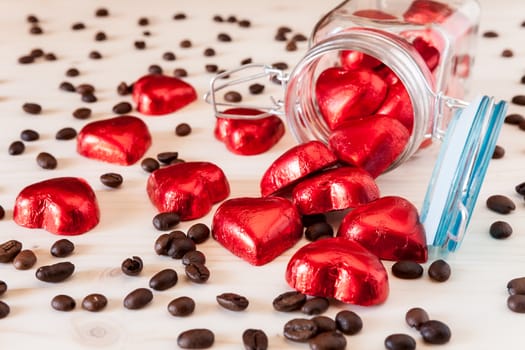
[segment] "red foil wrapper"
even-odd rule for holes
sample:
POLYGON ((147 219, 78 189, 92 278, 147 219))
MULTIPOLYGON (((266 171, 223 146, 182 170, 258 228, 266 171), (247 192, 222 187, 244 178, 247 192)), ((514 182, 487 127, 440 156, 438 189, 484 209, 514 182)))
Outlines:
POLYGON ((453 14, 453 10, 446 3, 430 0, 414 0, 403 16, 406 21, 411 23, 418 24, 440 23, 453 14))
POLYGON ((411 133, 413 128, 414 120, 414 114, 411 101, 407 91, 402 83, 399 81, 389 86, 387 95, 380 108, 378 109, 377 114, 387 115, 397 120, 411 133))

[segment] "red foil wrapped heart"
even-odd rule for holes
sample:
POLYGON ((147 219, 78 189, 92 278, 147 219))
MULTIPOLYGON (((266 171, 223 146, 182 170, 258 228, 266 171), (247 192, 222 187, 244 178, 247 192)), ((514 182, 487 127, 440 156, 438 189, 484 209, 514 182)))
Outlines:
POLYGON ((78 235, 87 232, 98 224, 100 217, 99 208, 95 194, 90 186, 84 179, 73 177, 62 177, 45 180, 25 187, 18 195, 16 199, 13 214, 13 219, 18 225, 29 228, 42 228, 52 233, 60 235, 78 235))
POLYGON ((417 37, 413 40, 412 44, 414 47, 425 61, 428 67, 432 72, 436 68, 439 63, 440 57, 440 53, 438 49, 430 43, 421 37, 417 37))
POLYGON ((402 83, 400 81, 388 86, 388 93, 380 108, 378 109, 377 114, 387 115, 401 122, 410 133, 412 132, 414 120, 414 114, 411 101, 407 91, 402 83))
POLYGON ((314 214, 357 207, 379 198, 379 190, 372 176, 365 171, 359 168, 349 167, 341 167, 339 168, 331 169, 306 179, 297 184, 293 190, 293 202, 298 208, 302 215, 307 215, 314 214))
POLYGON ((205 162, 186 162, 172 165, 161 168, 155 171, 149 176, 147 184, 147 192, 150 199, 159 212, 175 212, 179 214, 181 220, 193 220, 204 216, 210 211, 213 204, 221 201, 227 198, 230 192, 230 187, 225 175, 221 169, 213 163, 205 162))
POLYGON ((139 118, 132 116, 118 116, 113 118, 92 122, 85 125, 78 134, 77 139, 77 152, 86 157, 120 165, 129 165, 133 164, 143 156, 151 144, 151 136, 145 123, 139 118))
POLYGON ((260 188, 262 196, 268 196, 276 193, 293 184, 300 179, 315 172, 332 166, 337 162, 337 158, 329 148, 324 144, 318 141, 310 141, 305 143, 292 147, 275 160, 265 172, 262 177, 260 184, 260 188))
POLYGON ((271 261, 295 244, 301 238, 303 229, 299 212, 295 206, 288 200, 280 197, 270 197, 254 198, 242 197, 228 200, 221 204, 214 215, 212 225, 212 235, 217 241, 232 253, 253 265, 262 265, 271 261))
POLYGON ((455 12, 445 3, 432 0, 416 0, 412 2, 410 6, 403 15, 406 22, 418 24, 440 23, 444 21, 447 17, 451 16, 455 12))
POLYGON ((333 67, 325 70, 321 73, 316 82, 315 91, 318 105, 321 113, 330 130, 334 130, 346 121, 356 118, 363 117, 373 114, 380 106, 386 96, 387 90, 387 86, 384 80, 372 70, 364 69, 349 70, 339 67, 333 67))
POLYGON ((389 167, 398 157, 404 150, 409 139, 410 135, 406 128, 397 120, 388 116, 375 115, 351 121, 346 123, 332 133, 329 138, 329 144, 339 160, 354 166, 363 168, 370 173, 373 177, 377 177, 389 167))
POLYGON ((425 232, 423 226, 420 222, 417 209, 408 201, 402 197, 388 196, 376 200, 353 210, 344 217, 338 230, 337 237, 353 240, 358 242, 381 259, 396 261, 403 260, 410 260, 422 263, 426 261, 428 256, 425 232))
MULTIPOLYGON (((284 134, 285 129, 284 124, 281 119, 274 115, 272 115, 258 119, 237 119, 221 117, 217 117, 214 133, 215 137, 226 145, 227 149, 236 154, 243 155, 254 155, 262 153, 268 150, 276 144, 284 134)), ((231 114, 252 116, 265 113, 256 109, 242 108, 234 108, 223 111, 224 114, 231 114)))
POLYGON ((386 271, 380 260, 357 242, 340 238, 326 238, 308 244, 299 249, 292 257, 287 265, 285 277, 288 284, 293 288, 306 295, 319 296, 336 299, 346 303, 366 306, 379 304, 385 301, 389 293, 388 276, 386 271))
POLYGON ((346 69, 350 70, 355 69, 372 69, 381 66, 382 62, 371 56, 363 53, 359 51, 349 50, 344 50, 340 52, 340 56, 341 66, 346 69))
POLYGON ((159 74, 150 74, 142 77, 133 84, 133 91, 132 96, 139 112, 148 115, 165 115, 176 111, 184 107, 197 99, 197 95, 195 90, 191 85, 176 77, 171 77, 159 74))

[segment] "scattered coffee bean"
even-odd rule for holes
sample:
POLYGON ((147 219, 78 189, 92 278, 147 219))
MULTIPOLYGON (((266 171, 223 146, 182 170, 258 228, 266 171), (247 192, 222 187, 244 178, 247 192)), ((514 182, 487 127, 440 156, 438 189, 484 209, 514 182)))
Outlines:
POLYGON ((158 65, 157 64, 153 64, 148 67, 148 73, 151 74, 161 74, 163 73, 163 69, 158 65))
POLYGON ((181 41, 180 40, 179 46, 182 48, 188 48, 192 47, 192 42, 190 40, 186 39, 181 41))
MULTIPOLYGON (((431 344, 444 344, 448 342, 451 337, 451 333, 450 329, 447 325, 440 321, 434 320, 429 320, 421 325, 419 331, 425 342, 431 344)), ((525 312, 525 306, 524 309, 525 312)))
POLYGON ((231 15, 227 17, 226 21, 229 23, 233 23, 237 22, 237 18, 233 15, 231 15))
POLYGON ((260 329, 246 329, 242 335, 242 339, 245 350, 267 350, 268 346, 268 338, 264 331, 260 329))
POLYGON ((0 263, 7 263, 12 261, 15 257, 22 249, 22 243, 16 240, 10 240, 5 242, 0 245, 0 263))
POLYGON ((485 38, 495 38, 499 36, 500 35, 496 32, 492 30, 486 30, 488 31, 483 32, 482 36, 485 38))
POLYGON ((43 282, 56 283, 62 282, 72 275, 75 269, 75 265, 70 262, 61 262, 54 264, 50 265, 42 266, 38 268, 35 274, 36 278, 43 282))
POLYGON ((224 96, 225 101, 234 103, 241 102, 242 100, 242 96, 239 92, 235 91, 229 91, 225 93, 224 96))
POLYGON ((525 196, 525 182, 523 182, 515 186, 515 191, 519 194, 523 196, 525 196))
POLYGON ((510 49, 505 49, 501 52, 501 56, 507 58, 513 57, 514 56, 514 52, 510 49))
POLYGON ((274 41, 275 40, 280 42, 287 41, 287 38, 286 33, 281 32, 277 32, 274 37, 274 41))
POLYGON ((293 42, 294 41, 299 42, 303 42, 308 40, 308 39, 304 34, 298 33, 296 34, 292 37, 293 42))
POLYGON ((121 82, 117 87, 117 92, 120 96, 124 96, 129 95, 132 91, 132 85, 129 85, 125 82, 121 82))
POLYGON ((95 293, 87 295, 84 299, 83 299, 81 304, 82 308, 88 311, 93 312, 98 312, 102 310, 107 306, 108 302, 107 298, 104 295, 96 293, 95 293))
POLYGON ((151 277, 149 284, 150 288, 155 290, 160 291, 166 290, 176 285, 178 281, 178 275, 176 271, 172 269, 165 269, 160 271, 151 277))
POLYGON ((107 38, 106 34, 104 32, 100 31, 95 34, 95 41, 105 41, 107 38))
POLYGON ((173 19, 176 20, 182 20, 187 18, 186 14, 181 12, 179 13, 177 13, 173 15, 173 19))
POLYGON ((161 152, 156 155, 158 161, 164 164, 169 164, 174 160, 178 158, 178 152, 161 152))
POLYGON ((517 105, 524 106, 525 106, 525 95, 515 95, 511 100, 512 103, 517 105))
POLYGON ((507 302, 507 307, 512 311, 518 313, 525 313, 525 295, 523 294, 513 294, 508 297, 507 302))
POLYGON ((173 75, 180 78, 183 77, 187 77, 188 75, 187 71, 185 69, 181 68, 176 68, 174 71, 173 75))
POLYGON ((30 64, 34 62, 34 57, 30 55, 23 55, 18 58, 18 63, 23 64, 30 64))
POLYGON ((221 17, 223 16, 218 15, 214 15, 212 19, 213 19, 214 22, 219 22, 219 23, 224 21, 225 20, 221 17))
POLYGON ((310 241, 315 241, 322 237, 332 237, 333 235, 333 229, 331 225, 326 222, 317 222, 307 227, 305 231, 305 238, 310 241))
POLYGON ((443 282, 447 281, 450 277, 451 273, 451 269, 449 264, 445 261, 441 259, 439 259, 433 262, 432 262, 428 269, 428 274, 431 279, 437 282, 443 282))
POLYGON ((134 47, 139 50, 142 50, 146 48, 146 42, 142 40, 138 40, 134 42, 134 47))
POLYGON ((183 239, 187 238, 185 234, 181 231, 174 231, 167 234, 163 234, 158 237, 155 242, 154 246, 155 252, 159 255, 163 255, 168 256, 168 252, 172 253, 173 249, 171 247, 174 240, 179 239, 183 239))
POLYGON ((95 11, 95 16, 98 17, 105 17, 109 16, 109 10, 106 8, 100 8, 95 11))
POLYGON ((347 335, 352 335, 356 334, 361 331, 363 325, 362 320, 359 315, 352 311, 346 310, 342 310, 336 314, 335 319, 336 324, 338 330, 347 335))
POLYGON ((525 277, 519 277, 513 279, 509 281, 507 285, 508 293, 511 295, 520 294, 524 294, 525 296, 525 277))
POLYGON ((36 59, 36 58, 40 58, 40 57, 44 56, 44 52, 43 50, 39 48, 34 48, 36 49, 32 49, 29 55, 36 59))
POLYGON ((503 214, 507 214, 514 210, 515 210, 516 207, 513 201, 509 198, 503 195, 492 195, 487 199, 486 204, 489 209, 496 212, 503 214))
POLYGON ((177 125, 175 129, 175 134, 178 136, 186 136, 190 134, 192 130, 190 125, 186 123, 181 123, 177 125))
POLYGON ((412 261, 402 260, 404 261, 399 261, 393 264, 391 269, 394 276, 403 279, 415 279, 420 278, 423 274, 423 267, 419 263, 412 261))
POLYGON ((246 58, 242 60, 241 60, 240 64, 243 65, 251 64, 252 62, 252 58, 246 58))
POLYGON ((207 329, 199 328, 187 330, 179 334, 177 338, 177 342, 178 346, 184 349, 204 349, 212 347, 214 340, 214 334, 211 330, 207 329))
POLYGON ((38 17, 37 17, 34 15, 29 15, 26 17, 26 21, 29 23, 38 23, 39 21, 38 17))
MULTIPOLYGON (((520 82, 521 84, 525 84, 525 76, 524 74, 521 78, 520 82)), ((521 26, 525 27, 525 25, 523 25, 521 26)), ((525 22, 523 23, 525 24, 525 22)))
POLYGON ((165 52, 162 56, 163 59, 167 61, 174 61, 176 58, 175 54, 172 52, 165 52))
POLYGON ((249 20, 243 19, 245 20, 240 20, 238 23, 239 27, 246 28, 252 27, 251 26, 251 22, 249 20))
POLYGON ((320 316, 316 316, 311 319, 316 325, 319 333, 335 331, 337 330, 336 321, 331 318, 326 316, 318 315, 320 316))
POLYGON ((206 48, 203 53, 204 56, 209 57, 214 56, 216 55, 216 51, 212 48, 206 48))
POLYGON ((96 100, 98 100, 94 94, 90 93, 86 94, 82 94, 81 96, 81 100, 84 102, 89 103, 93 103, 98 101, 96 100))
POLYGON ((199 244, 205 242, 210 236, 210 229, 206 224, 202 223, 198 223, 193 225, 189 228, 187 232, 187 236, 191 239, 197 244, 199 244))
POLYGON ((81 30, 85 29, 85 24, 81 22, 77 22, 72 24, 71 29, 76 31, 77 30, 81 30))
POLYGON ((284 325, 283 334, 286 338, 292 341, 299 342, 306 342, 317 334, 317 327, 315 323, 311 320, 302 318, 296 318, 289 321, 284 325))
POLYGON ((88 55, 89 58, 92 59, 97 60, 102 58, 102 54, 98 51, 94 50, 96 51, 91 51, 88 55))
POLYGON ((120 102, 115 105, 114 105, 112 109, 113 113, 122 115, 123 114, 129 113, 132 109, 132 105, 128 102, 120 102))
POLYGON ((128 309, 133 310, 141 309, 150 303, 153 299, 153 294, 150 289, 144 288, 139 288, 134 290, 127 295, 126 296, 123 301, 123 306, 128 309))
POLYGON ((297 50, 297 46, 295 41, 292 40, 287 43, 285 47, 286 51, 291 51, 289 52, 295 51, 297 50))
POLYGON ((2 301, 0 301, 0 319, 2 319, 8 316, 10 312, 10 308, 9 305, 2 301))
POLYGON ((38 35, 43 33, 43 29, 39 26, 38 25, 34 25, 30 27, 30 34, 38 35))
POLYGON ((77 135, 77 133, 75 129, 70 127, 66 127, 57 131, 57 132, 55 135, 55 139, 58 140, 70 140, 74 139, 77 135))
POLYGON ((276 62, 272 64, 272 67, 276 69, 284 70, 288 69, 288 64, 284 62, 276 62))
POLYGON ((301 310, 301 312, 308 315, 318 315, 323 313, 328 309, 329 305, 329 301, 327 298, 321 297, 313 297, 309 299, 302 305, 301 310))
POLYGON ((82 95, 91 94, 92 94, 95 92, 95 88, 93 85, 84 83, 85 84, 80 84, 75 88, 76 92, 82 95))
POLYGON ((22 108, 26 113, 36 115, 41 113, 42 109, 42 108, 39 104, 35 103, 24 103, 22 106, 22 108))
POLYGON ((194 250, 195 251, 190 251, 184 254, 182 258, 182 264, 186 266, 192 263, 201 264, 205 264, 206 260, 205 254, 200 251, 194 250))
POLYGON ((421 308, 416 307, 409 310, 408 310, 405 316, 406 323, 411 327, 418 329, 422 326, 421 325, 429 320, 429 316, 425 310, 421 308))
POLYGON ((129 276, 135 276, 139 275, 143 268, 143 262, 141 258, 137 256, 133 256, 132 258, 126 258, 121 264, 121 269, 123 273, 129 276))
POLYGON ((13 266, 18 270, 27 270, 33 267, 37 260, 36 256, 32 250, 26 249, 27 250, 22 250, 17 254, 13 260, 13 266))
POLYGON ((52 308, 58 311, 70 311, 74 309, 76 305, 76 304, 75 300, 71 297, 67 295, 59 294, 60 295, 56 295, 51 301, 51 304, 52 308))
POLYGON ((210 276, 210 272, 207 267, 203 264, 195 263, 191 263, 185 266, 185 273, 189 280, 195 283, 204 283, 208 280, 210 276))
POLYGON ((225 33, 219 33, 217 36, 218 41, 223 42, 231 42, 232 40, 231 36, 225 33))
POLYGON ((25 146, 23 142, 19 141, 15 141, 11 143, 8 149, 8 153, 11 155, 18 155, 22 154, 25 150, 25 146))
POLYGON ((228 310, 233 311, 243 311, 248 307, 249 303, 248 299, 245 297, 235 293, 223 293, 216 296, 216 300, 219 305, 228 310))
POLYGON ((51 247, 50 250, 50 254, 55 257, 66 257, 72 254, 75 248, 74 243, 71 241, 67 239, 60 239, 56 241, 55 241, 51 247))
POLYGON ((139 26, 144 26, 149 25, 149 19, 145 17, 140 17, 142 18, 139 18, 137 22, 139 26))
POLYGON ((75 88, 74 85, 69 82, 63 81, 65 82, 60 83, 59 88, 60 90, 70 92, 75 92, 75 88))
POLYGON ((141 162, 141 166, 143 170, 149 173, 151 173, 156 170, 159 169, 160 165, 158 161, 157 160, 153 158, 147 157, 148 158, 144 158, 141 162))
POLYGON ((309 345, 311 350, 342 350, 346 349, 347 343, 346 339, 344 335, 338 332, 333 331, 331 332, 324 332, 317 335, 312 339, 309 340, 309 345))
POLYGON ((386 337, 384 344, 386 349, 391 350, 416 350, 416 342, 412 336, 405 334, 399 333, 397 334, 392 334, 386 337))
POLYGON ((87 108, 78 108, 71 114, 77 119, 86 119, 90 117, 92 112, 91 113, 91 109, 87 108))
POLYGON ((265 86, 261 84, 257 83, 256 83, 249 85, 249 91, 250 93, 255 95, 260 94, 264 91, 265 86))
POLYGON ((21 132, 20 137, 22 140, 28 142, 38 140, 40 136, 38 132, 34 130, 30 129, 26 129, 21 132))
POLYGON ((499 159, 503 158, 505 154, 505 150, 502 146, 496 145, 492 156, 492 159, 499 159))
POLYGON ((8 288, 6 282, 2 280, 0 280, 0 296, 2 296, 6 292, 8 288))
POLYGON ((112 188, 116 188, 120 187, 123 182, 123 176, 117 173, 106 173, 101 175, 99 179, 100 179, 101 183, 108 187, 112 188))
POLYGON ((48 61, 55 61, 57 58, 55 54, 53 53, 47 53, 44 55, 44 59, 48 61))
POLYGON ((0 220, 2 220, 5 216, 5 212, 4 208, 0 205, 0 220))
POLYGON ((180 317, 187 316, 193 313, 195 306, 195 301, 191 298, 186 296, 182 296, 174 299, 168 304, 168 311, 171 315, 180 317))
POLYGON ((169 230, 178 225, 180 221, 180 217, 178 213, 174 212, 163 212, 156 215, 155 215, 152 221, 154 227, 158 230, 165 231, 165 230, 169 230))
POLYGON ((150 36, 151 34, 151 32, 146 30, 141 33, 145 36, 150 36))
POLYGON ((493 223, 492 223, 490 227, 489 232, 492 237, 496 239, 504 239, 508 238, 512 234, 513 230, 510 224, 506 222, 502 221, 497 221, 493 223))
POLYGON ((218 66, 215 64, 206 64, 205 67, 206 72, 210 73, 214 73, 218 71, 218 66))
POLYGON ((289 291, 279 295, 273 300, 272 304, 274 309, 278 311, 285 312, 289 312, 299 310, 303 306, 306 301, 306 295, 303 294, 297 291, 289 291))
POLYGON ((52 155, 46 152, 42 152, 37 155, 36 159, 37 163, 41 168, 49 170, 54 169, 57 167, 57 162, 56 158, 52 155))
POLYGON ((80 73, 78 69, 76 68, 71 68, 67 70, 65 74, 67 75, 65 76, 71 77, 75 77, 79 75, 80 73))

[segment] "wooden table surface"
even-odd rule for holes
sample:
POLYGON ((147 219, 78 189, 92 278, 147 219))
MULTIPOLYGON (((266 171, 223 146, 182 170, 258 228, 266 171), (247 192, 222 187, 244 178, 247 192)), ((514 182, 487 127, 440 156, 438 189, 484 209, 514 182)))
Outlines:
MULTIPOLYGON (((291 318, 304 316, 300 313, 284 314, 272 310, 272 298, 289 289, 284 279, 284 270, 290 255, 307 241, 303 240, 273 262, 261 267, 250 266, 210 239, 199 248, 206 253, 212 278, 203 286, 187 282, 181 262, 156 255, 152 245, 159 233, 150 222, 156 211, 145 194, 147 175, 138 164, 126 167, 89 160, 76 154, 74 141, 55 141, 54 133, 66 125, 79 130, 86 122, 112 116, 111 107, 118 101, 131 99, 116 95, 116 86, 122 81, 131 82, 146 73, 149 64, 159 64, 168 72, 179 67, 189 70, 188 80, 202 96, 207 90, 211 74, 204 71, 205 64, 214 63, 225 69, 235 68, 247 56, 260 63, 286 62, 292 67, 306 51, 307 43, 300 43, 296 52, 286 52, 283 43, 273 40, 276 29, 283 24, 308 36, 318 18, 337 4, 336 0, 289 2, 275 0, 252 2, 234 0, 216 1, 60 1, 1 0, 0 5, 0 150, 0 203, 6 210, 6 217, 0 221, 0 242, 16 238, 39 257, 35 268, 19 272, 10 264, 0 264, 0 279, 7 282, 9 289, 0 299, 11 305, 11 314, 0 322, 0 349, 28 349, 34 347, 49 349, 177 349, 176 336, 183 330, 204 326, 216 332, 215 349, 242 349, 241 335, 245 328, 263 328, 268 335, 271 349, 307 349, 307 344, 293 344, 282 336, 282 326, 291 318), (60 284, 47 284, 34 278, 36 267, 64 260, 50 256, 49 247, 59 237, 45 231, 21 228, 12 221, 12 209, 17 193, 30 183, 57 176, 81 176, 95 189, 101 210, 101 222, 87 234, 71 237, 77 248, 69 259, 77 266, 73 277, 60 284), (155 292, 153 302, 143 310, 133 311, 123 308, 121 299, 134 288, 146 287, 152 274, 168 266, 179 272, 179 284, 165 292, 155 292), (58 90, 58 85, 63 81, 95 84, 99 102, 89 105, 80 101, 79 96, 58 90), (247 311, 236 313, 220 309, 214 297, 223 292, 234 292, 247 296, 251 302, 247 311), (165 309, 170 300, 183 294, 193 297, 197 304, 194 314, 185 318, 172 317, 165 309), (8 156, 7 147, 27 127, 39 131, 41 139, 28 144, 24 155, 8 156), (89 313, 78 306, 85 295, 97 292, 108 296, 109 306, 101 313, 89 313), (20 65, 16 59, 37 47, 56 54, 57 61, 20 65), (144 259, 144 270, 139 277, 124 276, 120 271, 121 260, 136 254, 144 259), (49 306, 53 295, 70 294, 77 302, 77 308, 69 313, 55 311, 49 306), (106 189, 99 181, 99 175, 111 171, 123 174, 123 187, 115 190, 106 189), (40 151, 48 151, 58 158, 57 170, 43 170, 36 165, 35 158, 40 151), (253 27, 242 29, 235 24, 212 22, 214 14, 250 19, 253 27), (30 36, 26 15, 37 14, 45 34, 30 36), (43 114, 36 116, 25 114, 20 106, 29 100, 43 105, 43 114), (93 108, 94 115, 87 121, 74 119, 70 112, 81 106, 93 108), (105 6, 111 11, 108 18, 95 18, 94 9, 105 6), (232 43, 220 43, 215 38, 220 31, 232 34, 232 43), (162 53, 171 49, 178 57, 173 63, 161 60, 162 53), (96 62, 86 58, 91 50, 100 50, 104 58, 96 62), (77 32, 70 30, 71 23, 83 20, 87 29, 77 32), (77 66, 81 74, 73 79, 65 76, 66 69, 77 66), (101 29, 109 36, 106 41, 96 42, 93 35, 101 29), (176 22, 170 19, 175 12, 186 12, 188 19, 176 22), (140 51, 132 47, 135 40, 145 40, 148 48, 140 51), (184 50, 177 45, 183 39, 192 39, 193 47, 184 50), (217 50, 216 57, 205 57, 202 53, 207 46, 217 50), (140 16, 148 17, 151 24, 143 28, 136 24, 140 16), (152 31, 150 38, 142 35, 144 30, 152 31)), ((413 282, 390 277, 390 296, 382 306, 364 307, 333 303, 325 315, 333 316, 342 309, 354 310, 363 318, 364 328, 358 335, 347 337, 349 349, 381 349, 386 335, 405 332, 417 339, 417 349, 518 349, 524 340, 525 316, 508 310, 506 284, 512 278, 525 275, 525 212, 522 199, 514 191, 514 186, 525 180, 523 130, 505 124, 498 143, 507 150, 504 158, 492 161, 466 238, 459 252, 448 258, 453 274, 447 283, 432 283, 426 276, 413 282), (417 332, 404 324, 405 311, 414 306, 424 307, 432 317, 448 324, 453 334, 449 344, 437 347, 425 345, 417 332), (485 199, 491 194, 504 194, 516 201, 517 209, 505 218, 485 208, 485 199), (513 236, 500 242, 490 237, 488 230, 491 222, 504 219, 514 227, 513 236)), ((214 117, 211 107, 201 99, 176 113, 161 117, 141 116, 152 132, 153 144, 146 155, 151 157, 162 151, 176 151, 186 160, 209 160, 222 167, 231 183, 231 197, 258 196, 260 175, 276 157, 296 143, 289 131, 273 149, 261 155, 245 157, 231 154, 213 136, 214 117), (184 138, 174 136, 174 127, 183 121, 192 125, 193 133, 184 138)), ((496 39, 479 38, 472 94, 481 93, 507 99, 525 92, 520 80, 525 73, 525 27, 525 5, 521 2, 484 0, 480 32, 493 29, 501 35, 496 39), (513 49, 514 57, 504 58, 499 54, 504 49, 513 49)), ((421 208, 429 176, 437 154, 438 146, 417 153, 407 164, 377 179, 382 195, 402 195, 421 208)), ((178 225, 183 231, 196 222, 210 223, 215 208, 203 219, 178 225)), ((510 105, 509 113, 525 113, 525 107, 510 105)), ((392 263, 384 262, 388 271, 392 263)))

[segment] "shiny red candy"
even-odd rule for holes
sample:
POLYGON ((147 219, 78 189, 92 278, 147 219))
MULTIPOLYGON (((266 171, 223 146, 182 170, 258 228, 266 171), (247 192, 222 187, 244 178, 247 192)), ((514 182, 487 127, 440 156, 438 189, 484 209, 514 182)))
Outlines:
POLYGON ((385 301, 389 293, 388 276, 386 271, 380 260, 357 242, 340 238, 326 238, 308 244, 299 249, 291 258, 286 269, 286 281, 291 287, 306 295, 319 296, 336 299, 342 302, 366 306, 379 304, 385 301))
POLYGON ((436 68, 439 62, 440 57, 440 53, 437 48, 422 38, 418 37, 413 40, 412 44, 424 60, 429 69, 432 71, 436 68))
POLYGON ((397 120, 388 116, 377 115, 351 121, 346 123, 332 133, 329 138, 329 144, 339 160, 351 165, 362 168, 370 173, 373 177, 377 177, 386 170, 399 156, 405 148, 410 136, 408 130, 397 120))
POLYGON ((331 169, 306 179, 302 181, 293 188, 293 202, 298 208, 302 215, 322 213, 350 208, 354 208, 367 203, 379 197, 379 190, 373 178, 365 171, 359 168, 349 167, 342 167, 331 169))
POLYGON ((85 125, 80 131, 77 137, 77 152, 86 157, 120 165, 129 165, 133 164, 141 158, 150 146, 152 141, 149 131, 145 123, 139 118, 132 116, 119 116, 113 118, 92 122, 85 125))
POLYGON ((330 130, 334 130, 343 123, 348 120, 371 115, 379 108, 385 97, 387 92, 387 86, 384 80, 371 70, 365 69, 347 70, 340 67, 333 67, 325 70, 321 73, 317 80, 315 88, 316 96, 319 108, 322 115, 330 130))
POLYGON ((174 112, 184 107, 197 99, 197 95, 195 90, 191 85, 176 77, 171 77, 159 74, 151 74, 143 77, 134 83, 132 97, 137 106, 137 110, 142 113, 148 115, 162 115, 174 112))
POLYGON ((411 101, 407 91, 402 83, 399 81, 389 86, 387 95, 383 103, 376 113, 378 114, 387 115, 398 120, 410 132, 412 132, 414 120, 414 114, 411 101))
POLYGON ((324 144, 318 141, 312 141, 292 147, 273 162, 263 175, 260 184, 260 188, 262 196, 268 196, 286 188, 300 179, 317 171, 330 167, 336 163, 337 159, 333 152, 324 144))
POLYGON ((406 21, 410 23, 421 24, 439 23, 444 21, 448 17, 453 14, 453 10, 445 3, 432 0, 414 0, 403 16, 406 21))
POLYGON ((42 228, 52 233, 60 235, 78 235, 87 232, 98 224, 100 215, 96 197, 92 189, 86 181, 80 178, 70 177, 61 177, 42 181, 25 187, 18 195, 16 199, 13 214, 13 219, 18 225, 29 228, 42 228))
POLYGON ((210 211, 213 204, 221 201, 227 198, 230 192, 229 184, 222 170, 214 164, 207 162, 185 162, 164 167, 154 171, 149 177, 147 183, 147 192, 151 201, 160 212, 175 212, 179 214, 181 220, 190 220, 202 217, 210 211))
POLYGON ((279 197, 270 197, 254 198, 242 197, 228 200, 221 204, 214 215, 212 225, 212 235, 218 242, 235 255, 254 265, 262 265, 271 261, 295 244, 301 238, 303 229, 299 213, 294 205, 289 200, 279 197))
MULTIPOLYGON (((258 119, 238 119, 222 117, 217 117, 214 133, 215 137, 226 145, 227 149, 236 154, 243 155, 253 155, 262 153, 268 150, 276 144, 284 134, 285 129, 284 124, 281 119, 274 115, 272 115, 258 119)), ((234 114, 251 116, 260 114, 264 112, 258 110, 245 108, 233 108, 222 112, 225 114, 234 114)))
POLYGON ((403 260, 410 260, 423 263, 427 260, 427 246, 424 228, 420 222, 417 210, 409 201, 400 197, 389 196, 381 198, 357 208, 348 213, 343 220, 338 230, 337 236, 358 242, 381 259, 396 261, 403 260))
POLYGON ((342 67, 349 70, 367 68, 372 69, 381 66, 382 62, 371 56, 363 53, 359 51, 348 50, 340 51, 340 58, 342 67))

